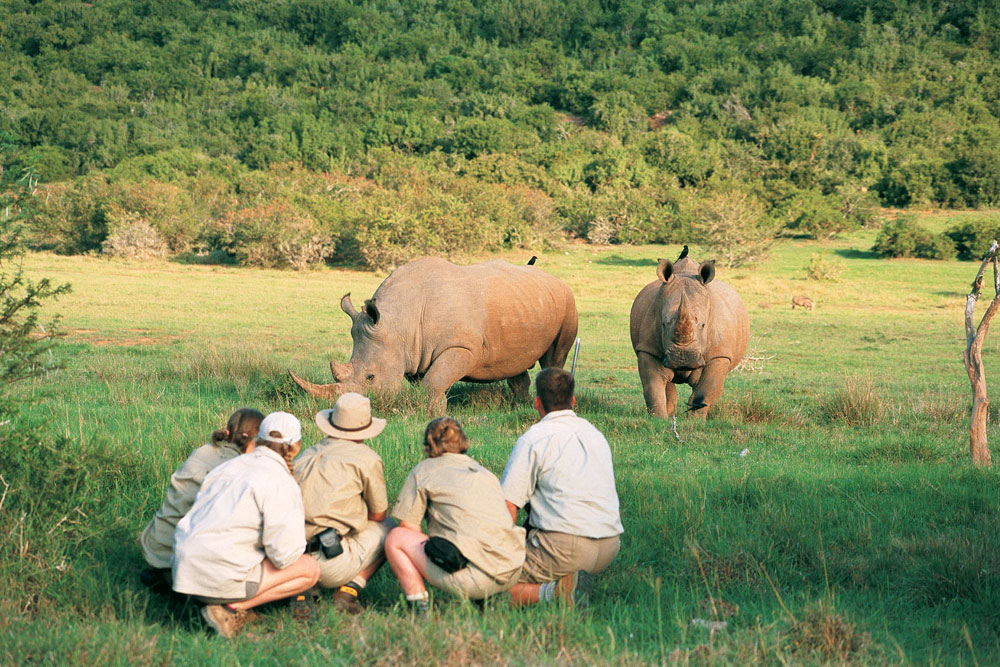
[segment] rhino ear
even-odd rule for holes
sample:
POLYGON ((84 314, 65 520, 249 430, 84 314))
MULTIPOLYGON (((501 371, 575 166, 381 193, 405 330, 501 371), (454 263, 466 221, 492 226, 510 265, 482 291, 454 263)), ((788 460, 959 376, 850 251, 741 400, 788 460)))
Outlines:
POLYGON ((673 274, 673 265, 671 261, 667 259, 659 259, 657 267, 657 275, 660 280, 665 283, 669 281, 673 274))
POLYGON ((704 285, 706 285, 714 279, 715 275, 715 260, 709 260, 702 263, 699 268, 699 274, 704 285))
POLYGON ((374 299, 364 301, 363 312, 369 316, 373 325, 378 325, 380 318, 380 314, 375 304, 374 299))

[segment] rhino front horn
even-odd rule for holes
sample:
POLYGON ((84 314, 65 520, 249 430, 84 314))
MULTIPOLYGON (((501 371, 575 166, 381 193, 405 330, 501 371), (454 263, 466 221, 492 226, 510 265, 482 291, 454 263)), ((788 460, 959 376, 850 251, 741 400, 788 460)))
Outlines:
POLYGON ((299 377, 289 369, 288 372, 294 382, 310 395, 316 398, 321 399, 335 400, 342 392, 342 388, 336 384, 320 385, 311 383, 299 377))

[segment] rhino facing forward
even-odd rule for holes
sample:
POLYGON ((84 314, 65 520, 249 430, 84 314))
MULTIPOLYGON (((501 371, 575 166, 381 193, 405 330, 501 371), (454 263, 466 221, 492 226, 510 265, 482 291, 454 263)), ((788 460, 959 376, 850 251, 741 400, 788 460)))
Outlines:
POLYGON ((630 316, 630 333, 647 408, 654 416, 666 418, 675 415, 678 396, 675 384, 686 383, 693 388, 688 404, 690 412, 702 418, 721 394, 726 375, 743 360, 749 337, 749 320, 744 304, 735 290, 715 277, 714 262, 697 263, 686 256, 686 248, 676 264, 660 258, 657 268, 657 279, 644 287, 634 301, 630 316))
POLYGON ((346 391, 392 393, 400 390, 404 378, 426 387, 434 409, 442 413, 446 405, 445 392, 457 381, 485 382, 507 380, 516 395, 526 399, 531 382, 527 371, 536 364, 562 367, 577 333, 578 317, 573 293, 563 282, 533 266, 517 266, 498 260, 462 267, 442 259, 426 257, 411 261, 392 272, 358 312, 347 294, 341 300, 341 309, 352 318, 353 352, 349 363, 330 362, 335 384, 317 386, 290 374, 304 390, 319 398, 333 399, 346 391))

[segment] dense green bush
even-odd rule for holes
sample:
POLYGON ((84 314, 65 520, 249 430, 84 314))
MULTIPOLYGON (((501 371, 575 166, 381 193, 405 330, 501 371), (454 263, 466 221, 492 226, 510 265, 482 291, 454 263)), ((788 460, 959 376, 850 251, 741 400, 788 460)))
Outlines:
POLYGON ((904 257, 934 259, 946 259, 955 255, 955 245, 946 236, 932 233, 917 224, 913 216, 902 216, 896 220, 886 223, 879 232, 872 250, 883 257, 904 257))
POLYGON ((980 260, 985 257, 993 241, 1000 238, 1000 219, 996 216, 983 216, 973 218, 951 228, 946 232, 946 236, 953 242, 960 259, 967 260, 980 260))

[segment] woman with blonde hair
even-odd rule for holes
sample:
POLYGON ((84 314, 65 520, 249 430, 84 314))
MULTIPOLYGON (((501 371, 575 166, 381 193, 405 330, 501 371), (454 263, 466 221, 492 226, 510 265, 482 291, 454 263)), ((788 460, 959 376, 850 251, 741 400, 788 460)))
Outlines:
POLYGON ((424 448, 427 458, 412 469, 390 514, 400 524, 388 534, 385 545, 387 559, 411 606, 420 614, 429 610, 429 601, 425 581, 435 587, 468 599, 481 600, 490 595, 508 590, 516 581, 525 556, 525 530, 515 525, 507 509, 497 477, 465 453, 470 443, 458 422, 448 416, 431 420, 425 431, 424 448), (421 521, 427 519, 427 533, 421 531, 421 521))
POLYGON ((253 451, 259 426, 264 416, 260 411, 242 407, 230 416, 226 427, 215 431, 212 435, 210 443, 197 448, 171 476, 163 503, 140 537, 143 555, 150 568, 142 572, 142 579, 148 585, 156 587, 170 582, 170 572, 175 530, 178 522, 191 508, 207 474, 216 467, 242 454, 253 451))
POLYGON ((301 448, 301 427, 297 418, 287 412, 274 412, 265 417, 260 426, 255 451, 216 467, 206 478, 192 508, 179 523, 176 530, 173 565, 173 587, 176 592, 191 595, 206 604, 201 613, 208 624, 222 636, 230 637, 247 622, 249 609, 265 603, 297 595, 311 588, 319 578, 319 566, 315 559, 305 553, 304 509, 300 490, 292 475, 291 461, 301 448))

